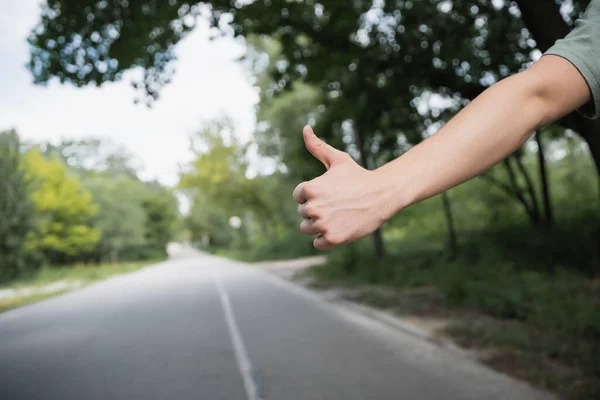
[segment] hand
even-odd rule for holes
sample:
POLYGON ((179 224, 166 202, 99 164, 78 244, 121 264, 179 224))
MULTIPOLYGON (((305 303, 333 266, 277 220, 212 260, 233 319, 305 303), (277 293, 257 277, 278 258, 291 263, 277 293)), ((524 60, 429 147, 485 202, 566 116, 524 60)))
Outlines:
POLYGON ((311 236, 318 235, 314 242, 315 249, 327 250, 339 245, 359 239, 373 232, 389 218, 386 211, 389 207, 386 200, 385 182, 381 183, 373 171, 362 168, 346 153, 333 148, 317 137, 310 126, 306 126, 303 132, 305 144, 310 153, 325 165, 328 171, 324 175, 298 185, 293 194, 294 200, 299 203, 298 212, 303 219, 300 228, 303 233, 311 236))

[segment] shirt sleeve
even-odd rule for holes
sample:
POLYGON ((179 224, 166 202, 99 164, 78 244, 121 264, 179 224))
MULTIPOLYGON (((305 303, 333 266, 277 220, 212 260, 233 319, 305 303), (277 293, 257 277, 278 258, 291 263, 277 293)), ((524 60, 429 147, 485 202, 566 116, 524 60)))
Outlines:
POLYGON ((571 33, 563 39, 557 41, 545 54, 559 56, 567 60, 577 68, 586 81, 590 89, 592 96, 592 101, 582 107, 579 111, 585 116, 591 118, 600 118, 600 0, 592 0, 583 17, 575 22, 575 26, 571 33))

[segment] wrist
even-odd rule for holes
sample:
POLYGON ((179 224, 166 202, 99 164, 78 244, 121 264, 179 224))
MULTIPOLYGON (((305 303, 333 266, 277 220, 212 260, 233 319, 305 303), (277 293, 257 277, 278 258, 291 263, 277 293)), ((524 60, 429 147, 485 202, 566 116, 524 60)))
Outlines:
POLYGON ((393 168, 389 163, 373 171, 373 182, 378 189, 376 192, 381 200, 380 207, 378 211, 379 217, 383 223, 387 222, 390 218, 403 209, 415 203, 414 187, 409 176, 405 174, 399 174, 397 168, 393 168))

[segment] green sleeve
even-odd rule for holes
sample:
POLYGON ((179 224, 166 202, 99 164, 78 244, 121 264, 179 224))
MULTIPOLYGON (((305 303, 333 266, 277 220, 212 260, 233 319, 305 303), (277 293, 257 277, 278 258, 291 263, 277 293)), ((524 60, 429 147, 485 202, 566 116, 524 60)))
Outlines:
POLYGON ((564 58, 574 65, 579 71, 586 81, 590 89, 592 96, 592 102, 584 106, 580 111, 584 116, 592 118, 600 118, 600 0, 592 0, 588 8, 583 17, 575 22, 575 27, 569 35, 563 39, 559 41, 544 54, 549 55, 556 55, 564 58))

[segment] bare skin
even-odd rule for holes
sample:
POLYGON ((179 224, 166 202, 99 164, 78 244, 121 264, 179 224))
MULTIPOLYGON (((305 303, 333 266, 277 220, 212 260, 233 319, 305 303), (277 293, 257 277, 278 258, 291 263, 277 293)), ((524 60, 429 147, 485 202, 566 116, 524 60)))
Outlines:
POLYGON ((362 168, 346 153, 331 147, 316 136, 310 126, 305 127, 303 134, 307 149, 326 166, 328 172, 310 181, 301 183, 294 191, 293 198, 299 203, 298 212, 303 219, 300 228, 304 234, 315 236, 314 245, 318 250, 326 250, 358 239, 370 234, 403 208, 441 193, 478 175, 508 156, 524 143, 535 130, 556 120, 590 101, 591 93, 585 80, 573 65, 560 57, 548 55, 542 58, 525 71, 503 80, 489 88, 454 117, 444 128, 397 159, 372 172, 362 168))

